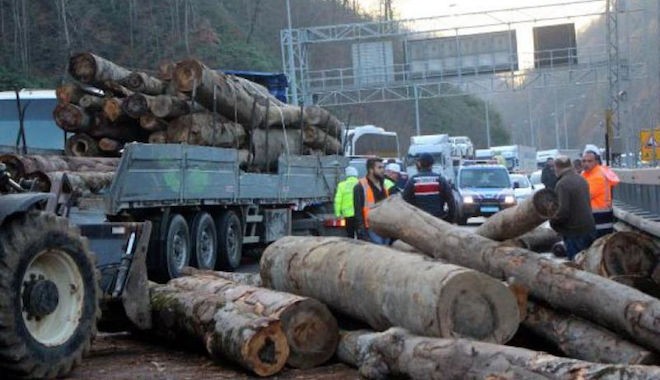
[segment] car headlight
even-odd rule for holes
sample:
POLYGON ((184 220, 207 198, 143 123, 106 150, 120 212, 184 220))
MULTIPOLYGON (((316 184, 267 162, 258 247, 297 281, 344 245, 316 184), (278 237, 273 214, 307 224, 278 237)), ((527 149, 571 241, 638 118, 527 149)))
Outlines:
POLYGON ((515 203, 515 197, 511 195, 506 195, 504 199, 504 203, 508 204, 515 203))
POLYGON ((464 196, 463 198, 463 202, 466 204, 470 204, 474 203, 474 200, 472 196, 464 196))

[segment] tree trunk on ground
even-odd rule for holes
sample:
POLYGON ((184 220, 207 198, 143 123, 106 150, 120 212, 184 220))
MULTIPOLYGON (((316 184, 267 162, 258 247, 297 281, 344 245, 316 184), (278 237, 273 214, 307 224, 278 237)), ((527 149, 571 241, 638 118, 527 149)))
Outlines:
POLYGON ((546 252, 551 252, 553 245, 562 240, 560 235, 550 228, 541 226, 520 236, 505 241, 500 245, 504 246, 524 248, 528 250, 541 253, 546 252))
POLYGON ((244 145, 246 137, 245 131, 242 125, 227 120, 220 115, 215 115, 208 113, 197 113, 193 114, 185 115, 171 121, 166 131, 167 141, 173 143, 178 143, 182 142, 193 145, 200 145, 230 148, 237 148, 244 145))
POLYGON ((104 103, 104 98, 102 97, 87 94, 81 97, 78 104, 85 109, 92 110, 102 110, 104 103))
POLYGON ((514 277, 517 282, 529 289, 531 295, 550 304, 554 308, 568 310, 582 317, 629 336, 636 342, 648 347, 660 350, 660 301, 633 289, 593 274, 556 263, 528 250, 519 248, 499 247, 499 243, 458 228, 422 212, 395 195, 376 205, 369 214, 370 227, 379 234, 400 239, 430 256, 477 270, 503 280, 514 277))
POLYGON ((368 379, 386 379, 399 377, 415 380, 512 379, 600 379, 617 380, 622 378, 647 379, 656 379, 660 374, 660 367, 651 366, 599 364, 554 356, 540 352, 519 348, 460 339, 427 338, 413 335, 401 328, 393 328, 381 333, 366 331, 342 332, 337 355, 341 361, 359 368, 361 375, 368 379))
POLYGON ((77 104, 79 102, 80 98, 87 94, 81 87, 75 84, 71 83, 67 83, 57 87, 55 91, 58 103, 64 104, 73 103, 77 104))
POLYGON ((286 338, 281 328, 281 323, 276 319, 241 312, 220 298, 209 293, 184 291, 167 286, 153 285, 150 290, 150 295, 153 320, 153 332, 181 344, 188 342, 205 348, 206 352, 214 359, 227 358, 260 376, 268 376, 278 373, 284 366, 289 354, 286 338))
POLYGON ((279 156, 283 154, 297 155, 301 154, 301 137, 300 130, 288 129, 284 133, 282 130, 274 129, 262 130, 264 129, 255 129, 250 133, 254 157, 251 164, 258 170, 267 171, 276 170, 279 156))
POLYGON ((102 88, 106 81, 121 81, 130 75, 131 71, 124 68, 110 61, 91 53, 79 53, 70 57, 68 69, 71 76, 83 83, 93 85, 102 88))
POLYGON ((565 355, 572 358, 599 363, 626 364, 658 364, 658 356, 652 352, 646 349, 625 340, 619 336, 605 329, 587 321, 566 313, 553 310, 541 303, 528 300, 527 305, 527 316, 522 324, 536 334, 550 342, 565 355))
POLYGON ((185 290, 202 292, 214 294, 226 302, 232 303, 239 311, 266 317, 272 317, 280 320, 290 348, 290 355, 287 363, 291 366, 297 368, 310 368, 323 364, 333 356, 338 342, 338 329, 337 322, 326 306, 314 299, 276 291, 269 289, 245 285, 211 275, 201 274, 190 275, 171 280, 167 285, 185 290))
POLYGON ((57 105, 53 111, 53 116, 56 124, 65 131, 70 132, 79 132, 87 130, 93 123, 94 119, 82 108, 76 105, 69 103, 62 103, 57 105))
POLYGON ((480 273, 452 265, 441 264, 418 255, 411 255, 373 244, 341 238, 286 237, 280 239, 266 248, 261 259, 261 276, 265 286, 314 298, 345 314, 368 323, 374 329, 385 329, 395 324, 429 336, 465 337, 494 342, 505 342, 512 337, 518 326, 518 308, 514 297, 502 283, 480 273))
POLYGON ((628 275, 636 275, 644 277, 650 277, 658 262, 657 254, 660 250, 660 246, 651 238, 646 235, 635 232, 616 232, 599 238, 587 249, 581 252, 576 261, 579 267, 584 270, 605 277, 628 275))
POLYGON ((191 267, 184 267, 181 272, 181 275, 191 276, 196 275, 201 275, 212 276, 231 281, 244 285, 247 285, 257 287, 263 287, 262 281, 259 273, 226 272, 222 271, 204 270, 191 267))
POLYGON ((65 153, 70 156, 83 157, 91 157, 99 155, 100 151, 97 140, 93 138, 87 134, 83 133, 78 133, 69 137, 66 142, 65 147, 65 153))
POLYGON ((190 59, 178 62, 175 69, 173 81, 180 92, 191 93, 195 90, 195 100, 211 111, 218 112, 229 119, 243 124, 246 128, 275 125, 291 125, 300 121, 300 111, 298 107, 286 105, 270 95, 266 97, 257 94, 261 94, 253 88, 260 85, 251 82, 247 82, 236 77, 211 70, 199 61, 190 59), (268 101, 270 106, 265 106, 268 101))
POLYGON ((25 178, 30 174, 36 172, 73 171, 84 171, 107 172, 116 170, 119 160, 116 158, 109 158, 95 157, 91 158, 60 156, 34 155, 5 154, 0 156, 0 161, 6 165, 13 178, 25 178))
POLYGON ((503 210, 497 213, 484 221, 482 225, 478 227, 475 233, 490 239, 498 241, 502 241, 520 236, 535 229, 554 215, 558 208, 558 199, 556 195, 552 190, 546 189, 541 189, 517 205, 503 210))
POLYGON ((169 123, 165 121, 150 114, 140 116, 139 121, 141 127, 146 130, 155 132, 160 131, 164 131, 169 127, 169 123))
POLYGON ((164 93, 167 87, 168 83, 142 72, 132 72, 120 83, 132 91, 143 93, 149 95, 159 95, 164 93))
POLYGON ((117 140, 112 139, 107 137, 102 137, 104 138, 99 139, 98 143, 99 147, 100 150, 107 153, 115 153, 119 154, 119 152, 123 147, 124 144, 117 140))
POLYGON ((303 141, 305 145, 311 148, 320 150, 327 154, 338 154, 342 152, 342 147, 340 141, 334 137, 331 136, 319 128, 312 126, 305 126, 303 129, 303 141))

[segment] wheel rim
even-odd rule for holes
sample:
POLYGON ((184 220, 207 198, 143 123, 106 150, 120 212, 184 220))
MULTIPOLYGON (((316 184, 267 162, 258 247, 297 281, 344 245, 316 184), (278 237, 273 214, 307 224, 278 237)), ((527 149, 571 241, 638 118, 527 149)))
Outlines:
POLYGON ((187 263, 187 251, 188 249, 184 231, 180 230, 174 234, 172 241, 172 250, 175 268, 180 271, 187 263))
POLYGON ((81 273, 74 260, 65 251, 50 249, 38 253, 29 264, 23 277, 21 289, 21 306, 23 321, 30 335, 40 343, 46 346, 56 346, 65 342, 74 334, 82 315, 84 295, 85 290, 81 273), (58 299, 57 304, 47 315, 39 316, 32 315, 24 301, 29 295, 30 284, 42 280, 48 281, 56 286, 58 299))
POLYGON ((211 225, 207 223, 201 231, 198 242, 198 260, 201 266, 205 268, 213 268, 215 261, 216 254, 215 251, 215 243, 213 237, 213 229, 211 225))

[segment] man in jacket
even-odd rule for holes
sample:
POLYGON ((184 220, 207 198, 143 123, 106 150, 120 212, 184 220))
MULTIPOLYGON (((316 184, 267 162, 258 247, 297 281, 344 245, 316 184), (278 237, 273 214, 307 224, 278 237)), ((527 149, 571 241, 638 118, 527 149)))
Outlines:
POLYGON ((379 158, 369 158, 366 163, 367 173, 366 177, 360 179, 354 188, 354 208, 356 229, 357 237, 362 240, 370 241, 377 244, 387 245, 391 240, 380 236, 369 228, 369 224, 368 215, 371 207, 378 202, 383 200, 389 196, 389 192, 385 186, 384 181, 384 167, 383 160, 379 158))
POLYGON ((601 165, 600 157, 596 151, 597 147, 588 146, 582 157, 583 170, 582 175, 588 184, 590 193, 590 202, 596 225, 596 238, 613 232, 614 218, 612 203, 612 189, 619 181, 618 177, 607 168, 601 165))
POLYGON ((557 181, 557 177, 555 174, 554 158, 548 158, 545 165, 542 170, 541 177, 541 181, 547 189, 554 190, 557 181))
POLYGON ((560 156, 555 159, 555 169, 558 179, 555 190, 558 197, 559 209, 550 222, 551 227, 561 235, 565 245, 567 258, 572 260, 577 253, 589 247, 594 240, 595 230, 595 223, 591 212, 589 187, 585 179, 574 171, 571 160, 565 156, 560 156))
POLYGON ((455 214, 455 205, 452 191, 450 185, 443 176, 432 171, 432 166, 434 162, 433 156, 427 153, 423 153, 416 162, 418 173, 410 177, 403 192, 403 199, 409 203, 438 218, 444 219, 447 221, 451 221, 455 214), (447 205, 448 212, 444 210, 447 205))
POLYGON ((392 195, 401 192, 405 186, 406 182, 402 181, 402 177, 399 165, 395 163, 389 163, 385 165, 385 181, 384 179, 385 186, 388 190, 390 195, 392 195))
POLYGON ((353 192, 355 186, 358 182, 358 172, 356 168, 348 165, 345 170, 346 178, 338 184, 335 195, 334 202, 334 209, 335 217, 344 219, 346 223, 346 229, 347 237, 354 238, 356 230, 355 225, 354 195, 353 192))

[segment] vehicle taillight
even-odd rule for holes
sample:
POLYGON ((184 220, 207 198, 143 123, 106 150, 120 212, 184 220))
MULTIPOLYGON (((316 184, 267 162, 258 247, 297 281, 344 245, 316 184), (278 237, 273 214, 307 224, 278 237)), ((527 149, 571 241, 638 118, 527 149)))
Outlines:
POLYGON ((333 218, 329 219, 326 219, 324 223, 325 227, 338 228, 346 227, 346 220, 343 218, 333 218))

